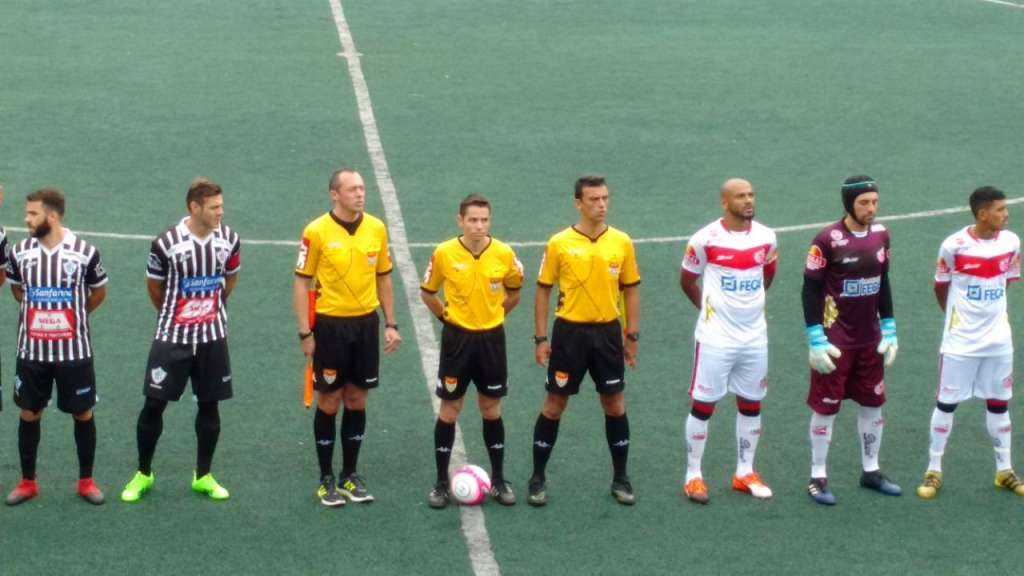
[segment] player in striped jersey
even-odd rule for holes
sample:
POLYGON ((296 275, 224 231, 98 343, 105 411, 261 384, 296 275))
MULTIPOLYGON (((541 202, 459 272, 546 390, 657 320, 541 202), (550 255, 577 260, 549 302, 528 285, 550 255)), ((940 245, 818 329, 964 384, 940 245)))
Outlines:
MULTIPOLYGON (((6 230, 3 226, 0 226, 0 287, 6 282, 6 270, 9 254, 9 247, 6 230)), ((3 405, 2 382, 0 382, 0 411, 2 411, 3 405)), ((4 197, 4 188, 0 184, 0 205, 2 205, 4 197)))
POLYGON ((1009 216, 1004 193, 988 185, 975 190, 968 200, 976 222, 949 236, 940 247, 935 276, 935 295, 946 317, 940 354, 938 391, 930 425, 929 464, 923 482, 917 489, 918 496, 927 499, 935 497, 942 485, 942 459, 953 424, 954 410, 960 402, 976 397, 984 399, 987 405, 986 424, 994 450, 996 469, 994 485, 1024 497, 1024 484, 1013 469, 1010 451, 1012 432, 1008 403, 1013 394, 1013 342, 1007 310, 1006 290, 1009 283, 1020 279, 1020 238, 1006 227, 1009 216))
POLYGON ((156 238, 152 243, 147 265, 147 288, 152 303, 158 312, 157 328, 149 355, 144 384, 145 403, 138 419, 137 434, 139 461, 138 470, 121 494, 122 501, 135 502, 153 486, 152 460, 162 428, 162 414, 169 401, 178 401, 190 379, 198 408, 195 424, 197 439, 197 461, 191 489, 215 500, 226 500, 230 493, 214 479, 210 470, 220 430, 218 402, 232 397, 232 381, 227 341, 227 319, 226 302, 237 281, 240 264, 240 240, 238 234, 223 223, 224 201, 221 187, 204 177, 192 181, 186 196, 188 216, 156 238))
POLYGON ((6 498, 7 505, 19 505, 38 494, 35 469, 42 414, 51 399, 53 386, 56 382, 58 410, 72 415, 79 463, 78 495, 92 504, 103 504, 104 496, 92 479, 96 440, 96 429, 92 409, 97 401, 88 316, 104 301, 107 278, 97 249, 62 226, 65 203, 63 194, 54 188, 43 188, 27 195, 25 223, 31 235, 13 247, 6 265, 13 295, 20 305, 15 387, 14 400, 21 409, 18 436, 22 480, 6 498))

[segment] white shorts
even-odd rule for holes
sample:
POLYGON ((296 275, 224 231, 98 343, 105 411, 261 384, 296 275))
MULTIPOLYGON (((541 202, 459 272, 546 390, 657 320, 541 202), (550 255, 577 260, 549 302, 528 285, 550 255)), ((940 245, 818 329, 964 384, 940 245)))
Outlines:
POLYGON ((767 346, 742 349, 719 348, 697 342, 695 346, 693 368, 689 393, 694 400, 706 403, 714 403, 722 399, 728 391, 746 400, 759 401, 765 397, 767 390, 767 346))
POLYGON ((1009 400, 1012 396, 1013 376, 1013 354, 997 356, 977 357, 969 357, 946 354, 940 354, 938 401, 945 404, 956 404, 974 397, 989 400, 1009 400))

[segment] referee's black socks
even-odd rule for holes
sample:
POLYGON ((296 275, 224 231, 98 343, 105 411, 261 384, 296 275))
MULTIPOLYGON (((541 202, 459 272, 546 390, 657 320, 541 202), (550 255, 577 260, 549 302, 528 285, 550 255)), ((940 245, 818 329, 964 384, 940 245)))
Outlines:
POLYGON ((356 472, 360 448, 365 434, 366 422, 366 410, 351 410, 346 408, 343 414, 341 431, 343 462, 342 477, 347 477, 356 472))
POLYGON ((93 474, 93 467, 95 455, 96 441, 97 432, 94 418, 90 417, 87 421, 74 420, 74 436, 80 468, 79 477, 81 479, 91 478, 93 474))
POLYGON ((625 478, 627 474, 627 463, 630 439, 629 425, 627 415, 624 413, 619 416, 606 415, 606 436, 613 463, 614 475, 617 479, 625 478))
POLYGON ((545 470, 557 437, 560 420, 553 420, 546 417, 541 412, 538 416, 535 426, 533 448, 533 476, 541 479, 545 479, 545 470))
POLYGON ((318 407, 315 412, 313 424, 314 436, 321 477, 333 475, 333 467, 332 463, 335 439, 336 437, 336 414, 328 414, 324 412, 318 407))
POLYGON ((18 432, 18 446, 23 479, 28 480, 35 480, 36 459, 38 446, 40 439, 40 419, 30 423, 20 418, 18 432))
POLYGON ((492 483, 503 479, 503 459, 504 453, 505 431, 502 418, 500 416, 494 420, 483 419, 483 437, 488 453, 491 466, 491 475, 492 483))
POLYGON ((447 423, 438 418, 435 424, 434 437, 436 469, 437 473, 437 482, 442 484, 447 485, 449 480, 448 473, 448 469, 455 437, 456 423, 447 423))

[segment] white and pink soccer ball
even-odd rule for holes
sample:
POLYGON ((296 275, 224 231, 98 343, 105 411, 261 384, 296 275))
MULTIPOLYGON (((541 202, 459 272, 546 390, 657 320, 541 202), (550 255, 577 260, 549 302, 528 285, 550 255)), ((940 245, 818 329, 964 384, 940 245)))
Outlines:
POLYGON ((458 469, 452 474, 450 482, 450 492, 454 499, 465 505, 479 505, 486 499, 491 487, 491 481, 489 475, 481 467, 474 465, 467 465, 458 469))

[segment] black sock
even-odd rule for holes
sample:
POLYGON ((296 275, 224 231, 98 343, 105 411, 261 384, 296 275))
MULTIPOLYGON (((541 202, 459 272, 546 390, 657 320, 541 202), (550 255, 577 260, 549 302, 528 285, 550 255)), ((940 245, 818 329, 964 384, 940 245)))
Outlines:
POLYGON ((343 460, 342 478, 355 473, 358 461, 359 453, 365 432, 366 424, 366 410, 353 410, 345 409, 343 415, 341 429, 343 460))
POLYGON ((452 449, 454 443, 456 427, 454 423, 447 423, 437 418, 435 425, 434 435, 435 457, 437 476, 437 482, 447 485, 449 480, 448 471, 452 449))
POLYGON ((38 445, 40 440, 41 421, 37 420, 33 422, 29 422, 24 420, 20 420, 18 431, 18 444, 22 473, 22 478, 26 480, 35 480, 35 475, 36 461, 38 445))
POLYGON ((79 463, 80 468, 79 479, 92 478, 95 453, 97 432, 94 417, 86 421, 74 420, 74 435, 79 463))
POLYGON ((615 478, 626 478, 626 474, 629 444, 629 425, 627 416, 624 412, 621 416, 614 416, 606 415, 606 436, 613 463, 614 473, 615 478))
POLYGON ((550 420, 541 413, 537 419, 534 432, 533 455, 534 468, 533 471, 533 476, 537 478, 544 479, 546 466, 557 437, 560 420, 550 420))
POLYGON ((491 477, 493 483, 503 479, 503 465, 505 433, 502 417, 493 420, 483 419, 483 436, 485 444, 487 448, 491 466, 491 477))
POLYGON ((318 407, 315 413, 313 424, 314 435, 316 447, 316 451, 319 464, 321 477, 333 475, 333 454, 336 435, 336 414, 328 414, 324 412, 318 407))
POLYGON ((200 478, 210 472, 213 458, 219 438, 220 428, 220 421, 217 401, 198 402, 198 409, 195 421, 195 428, 197 439, 197 446, 196 477, 200 478))
POLYGON ((139 417, 137 428, 137 441, 139 457, 139 471, 147 476, 151 474, 152 462, 158 440, 162 432, 163 425, 162 414, 167 405, 167 401, 150 398, 146 398, 145 403, 139 417))

